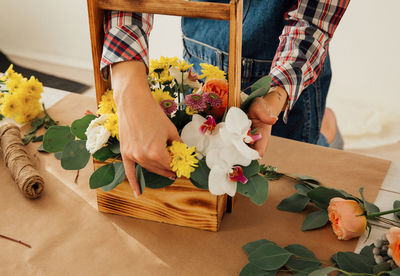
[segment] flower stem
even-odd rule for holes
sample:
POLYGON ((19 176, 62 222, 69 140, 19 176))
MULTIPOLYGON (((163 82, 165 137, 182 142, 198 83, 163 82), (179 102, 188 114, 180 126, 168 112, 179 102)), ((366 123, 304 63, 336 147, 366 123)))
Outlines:
POLYGON ((398 209, 387 210, 389 211, 378 212, 372 213, 367 214, 367 218, 373 218, 388 214, 394 213, 396 212, 400 212, 400 208, 396 208, 398 209))
POLYGON ((29 248, 31 248, 31 246, 30 245, 19 240, 14 239, 7 236, 3 235, 0 234, 0 238, 2 238, 12 241, 16 243, 18 243, 29 248))

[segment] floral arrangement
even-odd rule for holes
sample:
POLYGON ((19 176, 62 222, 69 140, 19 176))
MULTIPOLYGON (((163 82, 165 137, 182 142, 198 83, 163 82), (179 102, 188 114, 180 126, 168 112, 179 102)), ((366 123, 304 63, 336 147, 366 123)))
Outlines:
POLYGON ((25 145, 32 141, 42 141, 43 135, 36 137, 36 131, 42 127, 47 128, 56 124, 56 122, 48 115, 44 106, 40 101, 43 90, 43 84, 33 76, 28 79, 21 74, 15 71, 12 63, 5 73, 0 79, 0 120, 6 118, 21 125, 31 121, 31 128, 22 139, 25 145), (41 118, 38 117, 44 110, 45 116, 41 118))
MULTIPOLYGON (((265 95, 269 89, 271 79, 267 77, 262 78, 251 87, 252 94, 243 101, 241 108, 227 107, 228 99, 228 84, 224 72, 209 64, 201 64, 201 75, 196 74, 192 69, 192 65, 175 57, 171 58, 162 57, 157 60, 151 60, 149 71, 149 85, 154 99, 177 128, 184 143, 175 141, 167 147, 172 160, 171 167, 178 177, 187 177, 198 188, 207 189, 214 195, 228 194, 232 196, 237 192, 249 197, 255 204, 264 204, 268 191, 268 180, 260 174, 260 167, 257 161, 260 157, 257 151, 251 148, 252 144, 261 138, 256 129, 251 130, 251 122, 244 111, 254 97, 265 95)), ((125 179, 125 173, 120 153, 119 142, 117 109, 113 97, 113 90, 107 90, 102 97, 96 114, 89 114, 73 122, 71 126, 55 126, 48 129, 43 139, 43 149, 56 155, 65 170, 78 170, 86 166, 91 154, 95 160, 108 163, 96 170, 90 178, 90 188, 101 188, 106 191, 112 190, 125 179)), ((152 173, 137 164, 136 173, 143 191, 144 187, 159 188, 171 185, 175 181, 152 173)))

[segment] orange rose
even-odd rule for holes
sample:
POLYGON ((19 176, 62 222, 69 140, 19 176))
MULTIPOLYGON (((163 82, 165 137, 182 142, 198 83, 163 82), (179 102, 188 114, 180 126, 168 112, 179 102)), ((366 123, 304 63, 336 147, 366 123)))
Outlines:
POLYGON ((212 92, 216 94, 222 99, 222 103, 220 107, 213 107, 213 108, 210 113, 216 120, 221 120, 225 112, 225 110, 228 104, 228 84, 227 80, 223 79, 211 79, 206 82, 202 88, 203 93, 207 93, 212 92))
POLYGON ((392 258, 394 262, 395 262, 397 266, 400 266, 400 228, 396 227, 391 227, 387 233, 386 236, 389 242, 389 247, 392 253, 392 258))
POLYGON ((336 197, 330 200, 330 204, 328 208, 328 213, 329 219, 332 225, 333 230, 340 240, 348 240, 357 237, 361 236, 364 232, 366 228, 367 224, 367 218, 363 215, 363 211, 360 206, 356 201, 352 200, 345 200, 345 199, 336 197))

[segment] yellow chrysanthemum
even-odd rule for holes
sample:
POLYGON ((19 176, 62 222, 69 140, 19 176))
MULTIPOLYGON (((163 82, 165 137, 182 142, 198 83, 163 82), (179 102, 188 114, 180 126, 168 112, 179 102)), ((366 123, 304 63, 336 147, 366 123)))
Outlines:
POLYGON ((102 97, 99 105, 99 109, 97 111, 98 114, 101 115, 109 113, 116 113, 117 111, 116 105, 113 96, 113 90, 109 89, 104 93, 102 97))
POLYGON ((217 67, 210 64, 202 63, 200 65, 202 68, 201 73, 203 74, 198 77, 200 79, 206 78, 205 79, 205 81, 208 81, 210 79, 226 79, 226 73, 217 67))
POLYGON ((194 168, 198 166, 198 159, 196 159, 195 147, 188 148, 186 144, 177 141, 173 141, 171 146, 168 147, 168 150, 171 156, 172 160, 170 165, 172 169, 172 171, 176 172, 177 177, 183 177, 190 178, 190 174, 196 169, 194 168))
POLYGON ((5 117, 8 117, 13 118, 19 111, 20 113, 20 102, 17 96, 15 95, 7 94, 9 95, 6 95, 4 100, 4 104, 2 105, 1 112, 5 117))
POLYGON ((198 111, 193 109, 188 106, 186 106, 185 110, 186 114, 190 115, 191 116, 198 113, 198 111))
POLYGON ((13 93, 23 85, 24 83, 23 79, 17 78, 10 78, 6 80, 6 87, 9 91, 9 93, 13 93))
POLYGON ((1 93, 0 91, 0 108, 3 103, 4 103, 6 94, 5 93, 1 93))
POLYGON ((7 80, 8 79, 14 74, 15 74, 15 71, 13 69, 13 64, 11 64, 5 73, 4 76, 2 76, 0 80, 3 81, 7 80))
POLYGON ((174 98, 168 93, 170 92, 166 92, 161 89, 155 89, 155 90, 151 92, 153 97, 158 104, 165 100, 174 100, 174 98))
POLYGON ((114 113, 110 113, 112 114, 109 114, 108 118, 104 126, 108 131, 110 131, 112 137, 117 137, 118 141, 119 139, 119 128, 118 119, 118 115, 114 113))
POLYGON ((183 61, 179 62, 177 66, 178 68, 181 72, 185 72, 194 65, 192 64, 187 63, 184 59, 183 61))
POLYGON ((167 70, 172 66, 177 66, 179 62, 177 57, 170 57, 172 58, 161 56, 160 59, 152 59, 150 60, 149 73, 151 73, 155 71, 159 71, 160 72, 163 70, 167 70))
POLYGON ((156 80, 160 82, 161 84, 165 84, 172 83, 174 81, 174 77, 172 76, 168 70, 165 70, 161 72, 156 80))
POLYGON ((39 99, 43 90, 43 84, 37 79, 33 76, 31 76, 24 86, 24 90, 25 89, 27 94, 35 98, 39 99))

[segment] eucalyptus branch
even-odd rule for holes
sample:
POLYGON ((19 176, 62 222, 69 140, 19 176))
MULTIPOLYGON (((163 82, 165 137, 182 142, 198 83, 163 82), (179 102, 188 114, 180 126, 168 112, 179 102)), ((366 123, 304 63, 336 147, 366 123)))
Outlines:
POLYGON ((10 237, 3 235, 0 234, 0 238, 2 238, 12 241, 16 243, 18 243, 26 247, 31 248, 31 246, 30 245, 19 240, 14 239, 10 237))

